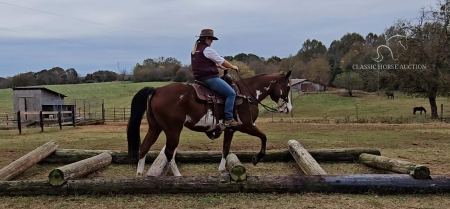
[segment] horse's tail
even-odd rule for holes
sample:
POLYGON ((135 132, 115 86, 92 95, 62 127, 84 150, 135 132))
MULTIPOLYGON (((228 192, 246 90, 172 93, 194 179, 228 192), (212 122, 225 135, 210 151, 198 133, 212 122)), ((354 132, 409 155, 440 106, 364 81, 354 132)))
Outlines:
POLYGON ((132 100, 131 105, 131 114, 128 123, 127 132, 128 150, 128 154, 132 163, 137 163, 139 155, 140 141, 140 124, 147 107, 147 103, 149 96, 155 92, 155 88, 151 87, 144 87, 136 93, 132 100))

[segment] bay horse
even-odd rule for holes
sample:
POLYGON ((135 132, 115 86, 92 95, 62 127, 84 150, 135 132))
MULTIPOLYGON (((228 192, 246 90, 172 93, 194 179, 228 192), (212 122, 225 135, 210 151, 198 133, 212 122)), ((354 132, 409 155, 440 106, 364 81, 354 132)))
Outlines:
POLYGON ((199 103, 198 94, 192 84, 172 83, 158 88, 150 87, 144 87, 135 94, 131 103, 131 114, 128 123, 127 131, 128 153, 132 163, 137 163, 137 176, 142 176, 144 169, 146 155, 162 131, 166 134, 166 143, 164 153, 169 163, 163 170, 167 171, 169 164, 175 175, 180 175, 174 161, 174 152, 178 145, 183 126, 195 132, 204 132, 212 139, 221 136, 210 133, 220 129, 224 134, 221 162, 219 166, 219 171, 225 171, 226 158, 229 153, 233 135, 237 131, 258 137, 261 141, 261 150, 251 159, 254 166, 265 156, 267 136, 255 125, 259 112, 258 103, 268 108, 260 102, 268 96, 277 104, 278 108, 272 110, 281 113, 289 113, 292 109, 291 101, 289 95, 291 70, 287 74, 282 73, 262 74, 238 80, 233 79, 235 85, 240 90, 240 94, 244 96, 239 104, 237 96, 234 111, 236 120, 242 123, 238 126, 223 129, 224 111, 224 104, 199 103), (148 131, 142 143, 140 141, 140 125, 145 111, 148 124, 148 131))

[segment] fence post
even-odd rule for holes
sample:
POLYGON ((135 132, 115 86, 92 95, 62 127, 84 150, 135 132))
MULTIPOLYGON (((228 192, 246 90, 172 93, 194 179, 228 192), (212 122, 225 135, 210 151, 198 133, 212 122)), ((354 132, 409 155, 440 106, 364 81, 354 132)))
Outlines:
POLYGON ((58 117, 58 122, 59 124, 61 130, 62 128, 62 117, 61 119, 62 115, 61 117, 61 111, 58 111, 58 115, 57 113, 58 117))
POLYGON ((42 111, 41 110, 39 114, 40 122, 41 132, 44 132, 44 124, 42 111))
POLYGON ((443 121, 443 104, 441 104, 441 121, 443 121))
POLYGON ((102 119, 104 123, 105 121, 105 111, 104 104, 102 101, 102 119))
POLYGON ((21 113, 20 112, 22 111, 18 111, 17 114, 18 125, 19 133, 20 135, 22 133, 21 124, 21 113))
POLYGON ((6 120, 8 126, 9 124, 8 113, 7 115, 6 113, 6 120))
POLYGON ((73 127, 77 126, 76 125, 75 116, 75 108, 72 108, 72 117, 73 127))

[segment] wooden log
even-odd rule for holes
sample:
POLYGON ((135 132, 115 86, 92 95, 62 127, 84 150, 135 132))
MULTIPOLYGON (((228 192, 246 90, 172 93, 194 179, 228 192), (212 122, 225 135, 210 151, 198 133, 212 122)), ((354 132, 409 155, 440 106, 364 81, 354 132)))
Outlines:
MULTIPOLYGON (((181 176, 181 175, 174 161, 173 160, 169 163, 165 154, 165 145, 161 150, 157 157, 153 162, 151 166, 146 175, 146 176, 159 177, 165 176, 167 173, 169 166, 171 166, 173 174, 177 176, 181 176)), ((176 152, 176 148, 174 154, 175 157, 176 152)))
MULTIPOLYGON (((54 153, 41 161, 40 163, 45 163, 68 164, 82 160, 99 154, 103 152, 107 152, 112 155, 112 164, 129 164, 130 162, 127 152, 115 150, 89 150, 67 149, 57 149, 54 153)), ((353 162, 359 160, 359 154, 366 153, 377 155, 381 155, 380 150, 370 149, 322 149, 320 150, 307 150, 318 162, 332 161, 337 162, 353 162)), ((177 151, 175 158, 177 162, 186 163, 220 163, 222 156, 220 151, 177 151)), ((261 162, 287 162, 294 159, 288 150, 282 150, 280 151, 267 151, 261 162)), ((234 152, 241 162, 252 162, 252 157, 258 152, 248 151, 236 151, 234 152)), ((155 160, 159 153, 159 151, 149 151, 146 158, 146 163, 151 163, 155 160)))
POLYGON ((153 162, 151 166, 146 175, 146 176, 150 177, 148 176, 158 177, 165 176, 168 170, 169 164, 165 155, 165 147, 167 146, 164 146, 161 150, 157 157, 153 162))
POLYGON ((58 146, 57 141, 56 143, 55 139, 44 144, 23 156, 16 160, 11 163, 0 170, 0 181, 5 181, 10 180, 14 178, 40 161, 45 158, 56 150, 58 146))
POLYGON ((93 157, 67 165, 54 169, 50 172, 48 177, 49 179, 49 183, 54 186, 59 186, 67 182, 67 180, 81 177, 93 172, 110 164, 112 160, 111 154, 105 152, 93 157))
POLYGON ((306 175, 322 175, 326 174, 326 173, 317 162, 311 155, 298 141, 294 140, 289 140, 288 143, 288 147, 289 151, 295 160, 302 170, 306 175))
POLYGON ((409 162, 401 160, 386 157, 382 156, 378 156, 364 153, 360 155, 360 162, 371 167, 382 169, 393 172, 403 174, 408 174, 412 175, 415 179, 430 179, 430 169, 423 165, 416 164, 409 162))
POLYGON ((231 181, 230 177, 220 176, 198 177, 180 177, 168 176, 160 178, 151 178, 141 177, 118 179, 104 178, 98 179, 76 180, 70 180, 65 184, 59 187, 53 187, 46 181, 0 181, 0 196, 12 196, 19 195, 23 196, 40 195, 88 195, 101 194, 105 195, 118 194, 147 194, 170 193, 176 194, 185 193, 308 193, 313 192, 336 193, 347 193, 360 194, 365 193, 388 194, 421 194, 428 193, 435 194, 450 193, 450 176, 442 175, 431 175, 432 179, 422 180, 418 180, 406 174, 364 174, 360 175, 320 175, 298 176, 248 176, 246 181, 239 182, 231 181))
POLYGON ((233 153, 229 153, 226 159, 226 167, 228 172, 233 180, 237 182, 243 181, 247 179, 246 169, 243 165, 239 160, 237 156, 233 153))

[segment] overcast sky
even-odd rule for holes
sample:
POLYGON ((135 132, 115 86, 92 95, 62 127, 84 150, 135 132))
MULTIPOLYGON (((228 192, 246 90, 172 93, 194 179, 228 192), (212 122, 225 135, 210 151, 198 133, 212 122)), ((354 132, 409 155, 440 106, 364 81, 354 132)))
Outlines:
POLYGON ((221 56, 234 55, 243 52, 265 57, 275 55, 282 58, 297 53, 305 39, 316 39, 323 42, 328 47, 333 40, 339 39, 348 32, 357 32, 364 36, 371 32, 379 34, 400 18, 409 19, 418 17, 421 7, 435 4, 435 0, 323 0, 319 1, 283 0, 161 0, 130 0, 126 1, 112 0, 0 0, 0 76, 4 77, 30 71, 34 72, 58 66, 64 69, 75 68, 81 76, 100 70, 110 70, 118 72, 118 62, 121 69, 131 70, 136 63, 141 63, 145 58, 175 57, 184 64, 190 64, 190 52, 196 37, 202 28, 212 28, 219 40, 213 43, 213 47, 221 56))

